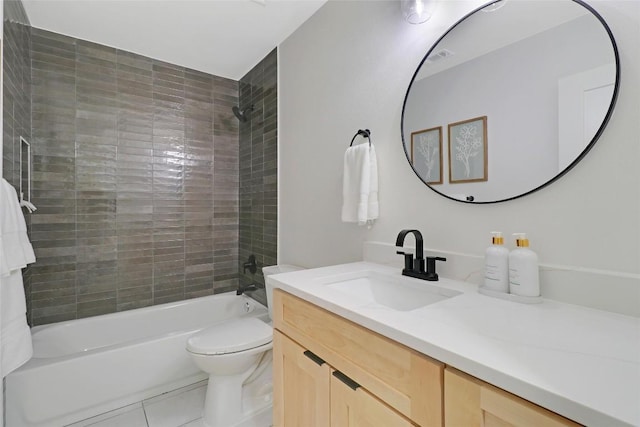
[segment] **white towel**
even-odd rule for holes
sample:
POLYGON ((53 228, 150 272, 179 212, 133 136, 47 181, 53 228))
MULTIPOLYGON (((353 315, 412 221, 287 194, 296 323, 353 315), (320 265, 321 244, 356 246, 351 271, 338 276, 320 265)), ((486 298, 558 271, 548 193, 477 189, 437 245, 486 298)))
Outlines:
POLYGON ((347 148, 344 158, 342 222, 356 223, 360 225, 371 224, 379 215, 377 159, 374 146, 369 144, 361 144, 347 148))
POLYGON ((31 358, 33 351, 30 330, 26 320, 26 304, 21 269, 30 263, 35 262, 35 256, 26 232, 26 224, 18 200, 16 190, 3 178, 0 182, 0 349, 0 371, 2 378, 31 358))
POLYGON ((25 363, 32 357, 33 351, 31 334, 26 319, 26 306, 22 275, 22 271, 18 269, 13 271, 9 277, 0 277, 0 310, 1 324, 0 341, 1 353, 0 357, 2 378, 25 363))
POLYGON ((0 182, 0 276, 8 276, 12 270, 24 268, 27 264, 35 262, 35 255, 31 244, 28 239, 26 225, 22 211, 19 204, 15 188, 5 180, 3 178, 0 182))

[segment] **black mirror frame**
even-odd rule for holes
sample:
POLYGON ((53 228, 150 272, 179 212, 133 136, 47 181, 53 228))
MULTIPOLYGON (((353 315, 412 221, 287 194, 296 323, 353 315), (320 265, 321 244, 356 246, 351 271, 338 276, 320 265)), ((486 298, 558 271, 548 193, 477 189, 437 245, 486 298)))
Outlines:
POLYGON ((608 25, 602 16, 583 0, 569 0, 580 5, 585 8, 595 16, 603 26, 607 33, 611 42, 615 60, 616 72, 614 89, 610 105, 602 122, 591 141, 580 154, 564 169, 548 181, 528 191, 521 194, 503 199, 490 201, 478 201, 462 200, 451 197, 435 189, 428 184, 424 180, 412 165, 407 148, 404 132, 404 124, 405 110, 409 94, 415 80, 423 64, 444 37, 445 37, 455 28, 469 17, 484 8, 502 0, 496 0, 485 4, 475 9, 468 13, 460 19, 441 36, 439 37, 420 62, 413 75, 404 98, 402 110, 400 127, 403 146, 408 163, 418 178, 430 189, 436 193, 448 199, 467 204, 489 204, 505 202, 523 197, 533 193, 551 184, 559 179, 572 169, 575 165, 579 163, 595 144, 600 137, 608 123, 612 115, 618 96, 620 81, 620 61, 619 54, 616 42, 612 32, 608 25))

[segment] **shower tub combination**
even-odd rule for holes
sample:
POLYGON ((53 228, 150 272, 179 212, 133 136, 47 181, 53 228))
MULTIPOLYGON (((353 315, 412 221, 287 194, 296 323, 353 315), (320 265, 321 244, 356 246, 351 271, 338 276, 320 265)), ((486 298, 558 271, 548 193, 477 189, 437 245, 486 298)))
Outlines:
MULTIPOLYGON (((163 393, 207 379, 207 375, 198 369, 185 350, 186 340, 192 334, 208 326, 240 317, 256 317, 268 322, 267 308, 243 295, 237 296, 232 292, 105 315, 36 327, 32 329, 34 355, 31 360, 6 378, 6 415, 7 427, 62 426, 126 406, 163 393)), ((270 390, 262 385, 262 402, 270 401, 270 390)), ((270 368, 265 374, 271 375, 270 368)))

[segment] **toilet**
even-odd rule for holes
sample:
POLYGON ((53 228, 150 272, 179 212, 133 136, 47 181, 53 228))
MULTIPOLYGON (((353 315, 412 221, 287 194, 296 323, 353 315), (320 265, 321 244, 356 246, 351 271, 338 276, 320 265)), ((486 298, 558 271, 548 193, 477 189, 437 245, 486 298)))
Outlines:
MULTIPOLYGON (((186 349, 198 367, 209 375, 203 414, 203 423, 205 427, 230 427, 239 425, 251 415, 243 410, 242 397, 244 383, 258 368, 266 363, 271 364, 271 360, 264 360, 272 346, 273 329, 271 325, 257 318, 240 318, 221 323, 199 331, 188 339, 186 349)), ((262 268, 265 279, 268 275, 301 270, 300 267, 289 265, 277 265, 262 268)), ((269 316, 272 317, 272 286, 267 283, 266 288, 269 316)))

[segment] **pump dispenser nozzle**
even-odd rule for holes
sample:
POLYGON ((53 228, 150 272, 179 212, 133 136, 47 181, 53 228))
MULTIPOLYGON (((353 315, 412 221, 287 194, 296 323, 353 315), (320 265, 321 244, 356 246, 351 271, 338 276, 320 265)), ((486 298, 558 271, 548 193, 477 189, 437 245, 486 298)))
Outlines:
POLYGON ((500 245, 504 244, 504 240, 502 234, 502 232, 498 231, 493 231, 491 232, 492 238, 492 244, 496 245, 500 245))
POLYGON ((526 233, 513 233, 513 237, 514 235, 516 239, 516 246, 519 247, 529 247, 529 241, 526 236, 526 233))

